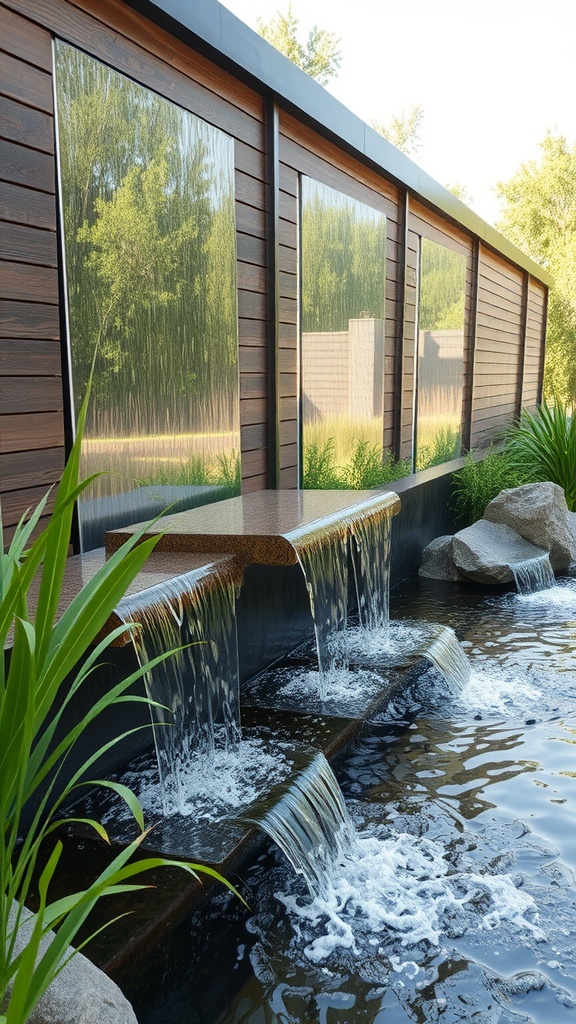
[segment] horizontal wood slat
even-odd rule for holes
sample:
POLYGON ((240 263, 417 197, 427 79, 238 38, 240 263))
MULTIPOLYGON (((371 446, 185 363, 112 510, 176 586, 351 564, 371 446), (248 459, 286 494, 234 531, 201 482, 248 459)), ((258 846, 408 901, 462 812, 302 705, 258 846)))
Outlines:
POLYGON ((0 376, 58 376, 61 371, 61 352, 60 343, 53 341, 33 341, 18 339, 0 339, 0 376))
POLYGON ((52 448, 64 445, 64 429, 61 411, 42 413, 27 413, 12 415, 0 415, 0 452, 14 452, 42 448, 52 448))
MULTIPOLYGON (((51 195, 4 181, 0 181, 0 220, 12 222, 19 225, 56 231, 56 217, 55 196, 51 195)), ((30 249, 31 262, 35 262, 36 246, 30 249)), ((3 236, 9 229, 4 225, 0 230, 3 236)))

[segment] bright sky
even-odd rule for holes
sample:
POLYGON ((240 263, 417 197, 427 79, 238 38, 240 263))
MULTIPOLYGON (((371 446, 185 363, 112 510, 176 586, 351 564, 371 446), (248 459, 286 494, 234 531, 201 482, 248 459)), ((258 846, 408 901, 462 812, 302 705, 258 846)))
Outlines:
MULTIPOLYGON (((422 145, 415 161, 443 185, 459 183, 471 197, 470 205, 491 224, 499 216, 499 203, 494 190, 495 183, 509 178, 522 163, 539 157, 538 143, 549 130, 565 135, 570 143, 576 142, 576 0, 387 0, 292 0, 292 8, 305 35, 314 24, 340 35, 343 58, 338 77, 326 88, 364 121, 386 121, 418 104, 425 110, 420 133, 422 145)), ((286 11, 289 0, 222 0, 230 10, 255 30, 258 16, 269 22, 278 10, 286 11)))

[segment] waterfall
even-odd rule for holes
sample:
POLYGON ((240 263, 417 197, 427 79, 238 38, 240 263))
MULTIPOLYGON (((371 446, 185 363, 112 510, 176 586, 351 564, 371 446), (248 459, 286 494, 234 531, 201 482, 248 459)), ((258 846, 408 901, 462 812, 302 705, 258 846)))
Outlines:
POLYGON ((457 693, 469 682, 471 673, 470 662, 451 627, 437 625, 427 639, 425 645, 421 651, 421 655, 432 663, 444 676, 452 691, 457 693))
POLYGON ((547 552, 533 558, 512 563, 508 566, 513 575, 518 594, 525 595, 552 588, 556 586, 555 575, 547 552))
POLYGON ((320 688, 325 687, 329 674, 335 670, 348 668, 348 661, 345 640, 348 590, 347 527, 345 521, 326 525, 320 523, 314 528, 301 533, 291 533, 290 537, 306 582, 315 632, 320 680, 320 688))
POLYGON ((350 532, 353 539, 352 554, 360 625, 366 630, 387 630, 389 623, 389 608, 391 533, 392 509, 369 511, 350 517, 349 522, 350 532))
POLYGON ((166 815, 183 812, 187 780, 192 770, 208 772, 216 747, 234 748, 240 738, 239 677, 235 610, 236 582, 231 567, 209 564, 122 599, 116 610, 122 621, 138 623, 131 636, 140 664, 150 661, 167 651, 177 649, 176 653, 149 671, 145 677, 147 695, 156 703, 151 708, 155 746, 161 785, 163 809, 166 815))
POLYGON ((288 784, 271 793, 265 805, 256 807, 243 818, 259 827, 273 839, 286 856, 295 871, 303 876, 312 895, 326 896, 329 886, 330 865, 345 856, 352 847, 355 830, 345 805, 339 785, 324 755, 319 752, 313 755, 308 763, 288 784))

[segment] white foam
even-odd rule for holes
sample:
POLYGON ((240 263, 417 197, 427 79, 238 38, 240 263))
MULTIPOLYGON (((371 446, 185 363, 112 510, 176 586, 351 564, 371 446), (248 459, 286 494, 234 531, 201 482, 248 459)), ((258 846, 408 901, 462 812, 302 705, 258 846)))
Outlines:
MULTIPOLYGON (((260 739, 241 739, 234 750, 216 750, 213 758, 192 760, 189 766, 181 772, 179 781, 184 795, 183 803, 177 813, 185 817, 194 815, 197 819, 218 820, 223 814, 238 810, 253 802, 264 790, 286 778, 290 770, 290 764, 283 755, 280 743, 275 745, 273 750, 260 739)), ((157 770, 151 769, 145 772, 125 776, 120 780, 134 789, 147 816, 163 817, 162 799, 157 770)))
POLYGON ((456 920, 458 932, 492 929, 507 921, 520 931, 541 935, 537 926, 536 904, 530 895, 516 888, 512 876, 461 872, 451 873, 443 847, 432 841, 402 833, 386 838, 364 832, 358 834, 357 842, 348 858, 332 867, 329 894, 324 898, 318 897, 308 903, 302 903, 292 894, 277 894, 292 915, 294 926, 307 943, 305 950, 307 957, 315 963, 325 960, 339 947, 359 953, 378 936, 382 943, 389 938, 399 939, 403 947, 413 946, 422 941, 438 946, 445 928, 453 928, 456 920), (485 909, 475 909, 479 900, 485 909))
POLYGON ((523 595, 516 595, 515 600, 522 606, 533 607, 537 609, 557 609, 564 613, 568 616, 576 614, 576 587, 556 585, 555 587, 529 594, 523 595))

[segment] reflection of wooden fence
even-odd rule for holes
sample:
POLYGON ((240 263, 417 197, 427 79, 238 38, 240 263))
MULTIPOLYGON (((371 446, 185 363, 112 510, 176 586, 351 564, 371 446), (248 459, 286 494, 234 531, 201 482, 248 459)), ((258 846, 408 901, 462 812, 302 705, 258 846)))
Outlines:
POLYGON ((328 416, 345 415, 357 420, 367 420, 383 414, 385 321, 381 319, 364 318, 350 320, 348 331, 328 332, 306 332, 302 334, 302 404, 304 423, 317 422, 328 416))

